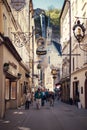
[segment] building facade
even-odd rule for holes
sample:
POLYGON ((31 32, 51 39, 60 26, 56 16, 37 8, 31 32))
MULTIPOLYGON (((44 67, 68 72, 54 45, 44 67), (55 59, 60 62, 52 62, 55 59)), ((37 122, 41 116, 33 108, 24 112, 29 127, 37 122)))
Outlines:
POLYGON ((85 37, 82 42, 82 44, 85 43, 86 45, 87 35, 87 12, 86 7, 87 9, 87 4, 86 0, 81 0, 80 2, 77 0, 66 0, 64 3, 60 17, 61 31, 61 37, 62 51, 63 55, 62 66, 62 74, 64 75, 61 80, 62 82, 62 99, 67 102, 71 97, 73 101, 73 104, 77 104, 78 99, 80 101, 83 108, 87 108, 87 94, 86 96, 87 88, 87 79, 86 75, 87 67, 86 61, 87 63, 87 51, 85 50, 86 51, 81 50, 81 47, 83 46, 79 46, 78 42, 75 38, 72 30, 75 23, 78 19, 79 19, 82 24, 83 22, 86 29, 86 33, 85 37), (66 96, 69 95, 68 97, 66 96))
POLYGON ((29 24, 29 20, 31 21, 31 25, 30 26, 32 28, 31 26, 34 26, 34 23, 32 18, 33 12, 33 6, 32 0, 28 1, 26 1, 28 5, 19 12, 12 8, 11 1, 9 0, 0 0, 0 73, 1 71, 0 80, 0 118, 4 117, 5 113, 6 110, 10 108, 16 108, 24 104, 25 103, 24 96, 26 92, 26 89, 29 89, 31 92, 31 84, 32 74, 30 78, 30 56, 31 54, 33 58, 34 52, 32 55, 30 52, 30 45, 32 44, 33 40, 29 41, 29 40, 32 35, 32 30, 29 30, 29 24), (29 11, 31 16, 29 19, 29 11), (26 33, 26 38, 25 36, 26 33))

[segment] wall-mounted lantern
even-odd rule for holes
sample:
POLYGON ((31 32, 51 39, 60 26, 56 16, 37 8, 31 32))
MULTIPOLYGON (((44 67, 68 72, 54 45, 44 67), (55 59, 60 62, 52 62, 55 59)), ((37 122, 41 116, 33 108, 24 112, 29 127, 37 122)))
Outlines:
POLYGON ((30 74, 29 73, 25 73, 25 77, 28 78, 30 77, 30 74))
POLYGON ((52 69, 51 74, 53 75, 57 75, 57 70, 56 69, 52 69))
POLYGON ((18 79, 20 79, 22 75, 23 74, 18 73, 17 75, 18 79))
POLYGON ((53 76, 54 81, 57 77, 57 70, 55 68, 51 70, 51 73, 53 76))
POLYGON ((41 69, 41 65, 40 62, 37 66, 37 69, 41 69))

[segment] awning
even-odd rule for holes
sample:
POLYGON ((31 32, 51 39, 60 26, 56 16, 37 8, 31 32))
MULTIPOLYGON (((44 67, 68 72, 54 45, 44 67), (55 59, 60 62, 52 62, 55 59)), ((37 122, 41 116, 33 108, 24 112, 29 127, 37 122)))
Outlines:
POLYGON ((11 80, 17 80, 18 78, 18 76, 16 75, 14 75, 8 71, 5 72, 6 78, 7 78, 11 80))

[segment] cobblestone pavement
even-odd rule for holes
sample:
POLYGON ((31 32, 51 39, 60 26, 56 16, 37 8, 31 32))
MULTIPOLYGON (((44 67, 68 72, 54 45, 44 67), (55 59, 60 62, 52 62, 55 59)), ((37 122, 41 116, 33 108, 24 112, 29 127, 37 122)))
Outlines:
POLYGON ((70 105, 63 103, 60 101, 55 101, 54 106, 55 107, 50 107, 49 102, 44 104, 46 105, 40 108, 42 109, 38 110, 36 108, 35 102, 33 106, 31 105, 29 110, 25 110, 23 106, 17 109, 11 109, 6 111, 5 117, 4 119, 0 119, 0 130, 87 130, 87 110, 85 109, 79 109, 75 106, 74 105, 70 105))

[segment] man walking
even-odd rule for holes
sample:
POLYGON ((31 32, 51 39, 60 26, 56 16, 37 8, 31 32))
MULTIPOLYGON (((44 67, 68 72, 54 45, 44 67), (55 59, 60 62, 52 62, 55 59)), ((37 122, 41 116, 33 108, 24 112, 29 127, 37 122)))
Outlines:
POLYGON ((39 108, 40 110, 42 97, 42 93, 39 87, 38 89, 35 93, 36 106, 38 110, 39 108))

